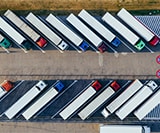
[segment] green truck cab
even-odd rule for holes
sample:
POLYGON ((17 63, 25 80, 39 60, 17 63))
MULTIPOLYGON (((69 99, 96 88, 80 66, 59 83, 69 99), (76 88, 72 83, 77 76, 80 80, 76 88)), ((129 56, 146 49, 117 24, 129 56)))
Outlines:
POLYGON ((11 43, 8 39, 4 37, 0 34, 0 46, 4 48, 6 48, 6 49, 11 47, 11 43))

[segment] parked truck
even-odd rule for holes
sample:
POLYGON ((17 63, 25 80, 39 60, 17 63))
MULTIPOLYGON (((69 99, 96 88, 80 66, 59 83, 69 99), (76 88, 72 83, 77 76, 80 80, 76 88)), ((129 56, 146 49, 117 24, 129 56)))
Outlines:
POLYGON ((94 82, 94 83, 83 92, 70 103, 63 111, 61 111, 59 115, 65 120, 69 117, 79 108, 90 98, 100 89, 102 88, 101 84, 97 81, 94 82))
POLYGON ((122 120, 126 117, 133 111, 143 102, 152 94, 153 94, 154 90, 159 86, 153 81, 151 80, 145 85, 132 97, 119 109, 117 110, 115 114, 122 120))
POLYGON ((62 50, 66 50, 69 46, 66 42, 61 39, 63 38, 61 38, 56 34, 45 24, 37 17, 32 13, 29 13, 27 17, 25 18, 37 29, 47 38, 54 44, 59 48, 62 50))
POLYGON ((100 133, 150 133, 151 132, 150 127, 146 126, 138 125, 104 125, 100 126, 100 133))
POLYGON ((42 81, 40 81, 35 85, 28 91, 16 102, 6 111, 5 112, 4 114, 10 119, 11 119, 20 111, 30 102, 43 90, 47 87, 47 84, 42 81))
POLYGON ((53 15, 51 13, 46 19, 47 23, 48 22, 57 30, 67 38, 75 45, 81 49, 82 51, 86 51, 88 49, 89 45, 88 43, 87 43, 75 33, 68 27, 66 25, 53 15))
POLYGON ((0 98, 6 94, 8 92, 14 87, 13 83, 11 81, 5 80, 4 82, 0 84, 0 98))
POLYGON ((119 21, 115 18, 108 12, 102 17, 103 22, 104 21, 116 31, 123 37, 131 44, 136 48, 139 50, 141 50, 145 47, 145 43, 135 34, 125 26, 119 21))
POLYGON ((60 80, 57 84, 52 87, 44 94, 37 100, 28 108, 22 113, 22 116, 27 120, 28 120, 35 114, 40 110, 48 103, 60 93, 64 88, 64 86, 62 82, 60 80))
POLYGON ((99 108, 112 96, 113 96, 113 95, 120 87, 116 81, 115 81, 109 86, 101 93, 94 99, 85 107, 78 113, 79 117, 83 120, 84 120, 90 116, 99 108), (118 85, 118 89, 117 87, 118 85))
POLYGON ((140 90, 140 88, 144 85, 137 79, 133 82, 132 83, 129 87, 128 87, 117 97, 108 105, 107 105, 105 109, 104 108, 102 112, 101 112, 104 117, 107 118, 109 114, 110 115, 112 113, 113 113, 119 108, 131 97, 138 91, 140 90))
POLYGON ((110 43, 114 46, 117 47, 121 44, 121 41, 109 30, 97 20, 92 16, 85 10, 84 9, 77 15, 91 27, 96 31, 104 38, 110 43))
POLYGON ((23 21, 10 10, 7 10, 4 14, 5 18, 6 17, 16 26, 28 36, 40 47, 41 47, 41 48, 46 46, 47 45, 47 41, 37 33, 23 21))
POLYGON ((134 115, 140 120, 141 120, 150 112, 157 106, 159 105, 157 104, 160 104, 159 100, 160 96, 160 89, 155 93, 143 104, 135 111, 134 110, 134 115))
POLYGON ((126 10, 127 9, 122 8, 117 14, 118 18, 119 17, 127 24, 135 31, 145 40, 148 42, 149 42, 150 45, 154 46, 158 44, 159 43, 159 39, 158 36, 157 36, 143 24, 139 21, 126 10))
POLYGON ((0 46, 7 49, 11 47, 11 42, 5 37, 1 34, 0 35, 0 46))
POLYGON ((84 36, 96 47, 97 47, 99 51, 103 53, 103 52, 107 50, 107 48, 102 39, 101 39, 93 32, 83 23, 73 14, 71 14, 67 17, 67 21, 74 27, 84 36))
POLYGON ((4 33, 19 45, 23 47, 23 48, 27 50, 31 49, 31 43, 19 33, 10 25, 2 18, 0 16, 0 28, 2 31, 4 33))

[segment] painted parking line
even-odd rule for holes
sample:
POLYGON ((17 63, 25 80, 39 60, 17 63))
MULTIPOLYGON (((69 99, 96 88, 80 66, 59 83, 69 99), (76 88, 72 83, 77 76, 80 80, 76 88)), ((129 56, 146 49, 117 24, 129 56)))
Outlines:
POLYGON ((57 99, 63 94, 71 87, 79 80, 74 80, 73 83, 70 84, 63 92, 58 95, 57 96, 57 97, 52 100, 50 100, 52 101, 48 104, 42 109, 33 117, 34 119, 37 118, 38 115, 40 114, 49 106, 57 99))
POLYGON ((9 50, 3 47, 1 48, 4 49, 9 55, 10 51, 9 50))
POLYGON ((146 48, 152 53, 154 53, 150 48, 145 45, 145 49, 146 48))
POLYGON ((35 43, 35 45, 42 53, 46 53, 44 50, 37 45, 35 43))
POLYGON ((101 53, 99 51, 90 44, 89 43, 89 47, 90 47, 95 51, 97 52, 95 53, 101 53))
POLYGON ((71 43, 70 44, 78 53, 82 53, 82 51, 81 51, 75 46, 71 43))
POLYGON ((85 91, 83 90, 86 90, 90 85, 91 87, 91 84, 96 80, 92 80, 91 83, 90 83, 81 91, 71 100, 63 107, 56 113, 52 116, 51 115, 51 119, 52 119, 58 114, 66 107, 73 101, 83 92, 85 91))
POLYGON ((103 41, 107 47, 108 46, 114 53, 116 53, 118 52, 107 43, 103 41))
POLYGON ((121 40, 122 44, 126 46, 124 47, 126 47, 133 53, 137 53, 135 51, 124 42, 121 40))
POLYGON ((26 51, 23 47, 16 43, 14 44, 20 48, 20 49, 24 51, 24 53, 28 53, 28 51, 26 51))

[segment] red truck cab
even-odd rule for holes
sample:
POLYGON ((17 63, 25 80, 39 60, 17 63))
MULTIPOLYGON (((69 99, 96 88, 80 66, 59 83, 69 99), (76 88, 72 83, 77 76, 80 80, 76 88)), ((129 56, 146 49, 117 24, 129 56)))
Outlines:
POLYGON ((120 88, 120 85, 115 81, 113 82, 112 82, 110 86, 116 91, 120 88))
POLYGON ((1 86, 4 90, 8 92, 10 90, 14 87, 13 83, 10 81, 6 80, 2 83, 1 83, 0 87, 1 86))
POLYGON ((41 46, 41 48, 46 46, 47 45, 47 41, 43 38, 41 37, 37 40, 36 44, 37 43, 40 48, 41 46))
POLYGON ((102 88, 102 86, 97 79, 91 86, 97 91, 102 88))

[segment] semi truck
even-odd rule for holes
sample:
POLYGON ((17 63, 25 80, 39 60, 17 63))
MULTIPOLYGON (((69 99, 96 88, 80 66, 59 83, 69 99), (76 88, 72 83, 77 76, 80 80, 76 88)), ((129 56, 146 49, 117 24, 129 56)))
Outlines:
POLYGON ((159 86, 153 81, 151 80, 145 85, 132 97, 119 109, 114 113, 122 120, 125 118, 133 111, 143 102, 152 94, 153 94, 154 90, 159 86))
POLYGON ((100 89, 102 88, 101 84, 97 81, 96 81, 83 92, 70 103, 64 110, 59 113, 60 116, 65 120, 69 117, 79 108, 89 99, 100 89))
POLYGON ((4 82, 0 84, 0 98, 6 94, 8 92, 14 87, 13 83, 11 81, 5 80, 4 82))
POLYGON ((53 27, 66 37, 68 39, 75 45, 81 49, 82 51, 86 51, 88 48, 89 46, 90 45, 86 42, 80 37, 75 33, 68 27, 66 25, 53 15, 52 14, 48 14, 50 15, 46 18, 46 21, 50 23, 53 27))
POLYGON ((100 127, 100 133, 151 133, 150 127, 146 126, 138 125, 103 125, 101 126, 100 127))
POLYGON ((123 37, 131 44, 136 48, 139 50, 141 50, 145 47, 145 43, 135 34, 125 26, 119 21, 115 18, 108 12, 102 17, 103 22, 104 21, 110 26, 123 37))
MULTIPOLYGON (((112 84, 109 86, 92 101, 78 113, 79 117, 83 120, 84 120, 90 116, 99 108, 112 96, 113 96, 113 94, 121 87, 118 85, 119 87, 118 88, 116 87, 117 88, 113 87, 115 88, 110 87, 114 85, 112 84)), ((115 81, 114 84, 115 86, 115 81)))
POLYGON ((143 104, 135 111, 134 110, 134 115, 140 120, 141 120, 150 112, 157 106, 159 105, 157 104, 160 104, 159 100, 160 96, 160 89, 155 93, 143 104))
POLYGON ((52 87, 44 94, 37 100, 28 108, 22 113, 22 116, 27 120, 28 120, 35 114, 40 110, 48 103, 60 93, 64 88, 64 86, 62 82, 60 80, 57 84, 52 87))
POLYGON ((7 49, 11 47, 11 42, 5 37, 1 34, 0 35, 0 46, 7 49))
POLYGON ((41 47, 41 48, 46 46, 47 45, 47 41, 37 33, 23 21, 10 10, 7 10, 4 14, 5 17, 7 18, 16 26, 28 36, 40 47, 41 47))
POLYGON ((102 39, 101 39, 93 32, 83 23, 73 14, 71 14, 67 17, 67 21, 74 27, 84 36, 96 47, 97 47, 100 52, 102 53, 106 51, 107 49, 107 48, 102 39))
POLYGON ((117 14, 118 17, 120 18, 127 24, 135 31, 145 40, 148 42, 149 42, 150 45, 154 46, 158 44, 159 43, 159 39, 158 36, 157 36, 149 29, 143 24, 128 12, 126 9, 122 8, 117 14))
POLYGON ((43 90, 47 87, 47 84, 42 81, 40 81, 35 85, 28 91, 16 102, 6 111, 3 113, 10 119, 11 119, 20 111, 30 102, 43 90))
POLYGON ((121 44, 121 41, 109 30, 97 20, 92 16, 85 10, 84 9, 77 15, 84 21, 97 32, 110 43, 114 46, 117 47, 121 44))
POLYGON ((61 39, 63 38, 61 38, 56 34, 44 23, 37 17, 32 13, 29 13, 27 17, 25 18, 37 29, 47 38, 54 44, 59 48, 62 50, 66 50, 69 46, 66 42, 61 39))
POLYGON ((128 86, 130 87, 128 87, 118 96, 108 105, 107 105, 105 109, 103 109, 101 113, 102 113, 102 115, 106 118, 112 113, 113 113, 119 108, 131 97, 139 90, 140 90, 140 89, 143 85, 137 78, 136 80, 132 82, 133 83, 128 86))
POLYGON ((0 28, 2 31, 4 33, 19 45, 25 49, 27 50, 31 49, 31 43, 19 33, 10 25, 1 17, 0 18, 0 28))

